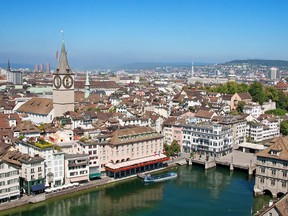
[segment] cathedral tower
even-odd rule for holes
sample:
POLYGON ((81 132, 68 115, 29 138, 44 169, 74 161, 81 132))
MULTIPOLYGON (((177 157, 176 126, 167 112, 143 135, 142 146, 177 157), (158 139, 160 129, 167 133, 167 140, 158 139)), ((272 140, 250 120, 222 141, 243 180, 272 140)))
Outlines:
POLYGON ((66 112, 69 111, 74 111, 74 85, 75 75, 70 68, 68 62, 67 57, 67 53, 65 48, 64 39, 62 42, 62 46, 57 68, 53 75, 53 101, 54 113, 54 117, 61 116, 66 112))

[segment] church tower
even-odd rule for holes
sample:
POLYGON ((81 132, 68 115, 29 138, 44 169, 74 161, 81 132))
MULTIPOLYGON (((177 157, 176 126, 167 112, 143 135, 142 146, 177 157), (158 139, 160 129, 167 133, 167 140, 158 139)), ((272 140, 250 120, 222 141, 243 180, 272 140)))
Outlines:
POLYGON ((90 94, 90 84, 88 71, 86 75, 85 90, 85 95, 84 96, 86 100, 89 96, 90 94))
POLYGON ((61 116, 63 116, 63 112, 64 113, 68 111, 74 111, 74 85, 75 75, 70 68, 68 62, 67 57, 67 53, 65 48, 64 39, 62 41, 62 46, 57 68, 55 72, 53 74, 53 101, 54 113, 54 117, 61 116))

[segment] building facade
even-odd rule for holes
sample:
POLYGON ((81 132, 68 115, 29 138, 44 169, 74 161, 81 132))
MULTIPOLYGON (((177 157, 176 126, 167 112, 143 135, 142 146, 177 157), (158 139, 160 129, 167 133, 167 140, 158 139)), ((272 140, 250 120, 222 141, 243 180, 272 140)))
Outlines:
POLYGON ((8 163, 3 160, 0 160, 0 203, 3 203, 8 202, 12 200, 19 199, 20 197, 20 193, 19 174, 19 168, 15 167, 8 163))
POLYGON ((184 152, 198 152, 201 154, 213 156, 222 156, 227 154, 232 151, 232 145, 233 141, 231 127, 225 125, 208 123, 208 122, 195 124, 192 123, 183 125, 182 134, 182 145, 184 152))
POLYGON ((257 154, 256 170, 255 183, 254 190, 255 194, 260 194, 264 192, 270 192, 274 197, 282 195, 288 193, 288 136, 284 137, 280 137, 276 138, 271 142, 271 146, 264 150, 258 153, 257 154))

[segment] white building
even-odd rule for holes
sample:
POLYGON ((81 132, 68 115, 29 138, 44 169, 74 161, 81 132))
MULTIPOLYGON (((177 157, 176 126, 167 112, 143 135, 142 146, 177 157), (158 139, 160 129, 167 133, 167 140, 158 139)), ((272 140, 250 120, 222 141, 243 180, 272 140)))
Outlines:
POLYGON ((65 184, 73 183, 78 182, 85 182, 89 181, 89 159, 88 155, 80 154, 66 154, 65 157, 65 184))
POLYGON ((210 122, 203 122, 199 124, 187 124, 183 125, 182 134, 182 145, 184 152, 199 152, 202 154, 213 156, 221 156, 230 153, 232 150, 232 146, 233 142, 232 133, 230 126, 208 123, 210 122))
POLYGON ((34 97, 23 104, 15 111, 20 114, 24 114, 28 115, 28 119, 33 122, 37 124, 44 123, 51 123, 54 117, 53 101, 52 99, 44 98, 40 98, 34 97))
POLYGON ((265 113, 264 112, 262 108, 259 104, 252 104, 254 105, 250 104, 252 105, 245 105, 243 108, 243 113, 248 114, 249 114, 255 118, 257 118, 261 115, 265 113))
POLYGON ((279 120, 275 118, 271 118, 269 119, 265 119, 261 121, 263 122, 249 122, 247 125, 247 136, 250 137, 252 142, 259 142, 270 139, 280 136, 280 127, 279 120))
POLYGON ((64 153, 62 152, 57 152, 52 145, 48 147, 44 147, 40 148, 33 144, 25 143, 27 142, 19 141, 21 142, 16 142, 16 147, 21 153, 28 154, 33 157, 36 155, 38 155, 43 158, 44 158, 45 169, 44 174, 46 179, 46 185, 48 184, 53 187, 56 186, 62 185, 64 182, 64 153))
POLYGON ((89 155, 89 179, 92 179, 101 176, 99 164, 99 152, 98 147, 99 147, 96 141, 88 140, 84 141, 84 140, 82 141, 78 141, 77 143, 79 152, 77 153, 82 154, 89 155))
POLYGON ((0 159, 0 203, 4 203, 13 200, 20 198, 20 193, 19 174, 19 169, 6 162, 5 161, 0 159))

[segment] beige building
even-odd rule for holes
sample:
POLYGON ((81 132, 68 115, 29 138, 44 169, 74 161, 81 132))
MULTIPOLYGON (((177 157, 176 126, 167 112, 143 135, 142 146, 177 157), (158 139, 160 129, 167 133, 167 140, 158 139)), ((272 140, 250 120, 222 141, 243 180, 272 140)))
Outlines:
POLYGON ((288 192, 288 136, 284 137, 279 137, 274 139, 271 143, 272 145, 268 148, 258 153, 257 152, 256 175, 254 190, 255 194, 260 194, 264 192, 270 192, 274 197, 283 195, 288 192))
POLYGON ((159 134, 150 127, 145 127, 137 126, 123 129, 119 129, 110 134, 101 135, 97 136, 98 152, 99 157, 98 158, 101 172, 106 172, 107 175, 115 178, 120 177, 131 175, 148 170, 157 168, 161 166, 163 162, 169 159, 166 155, 162 154, 163 150, 163 136, 159 134))
POLYGON ((53 75, 53 101, 54 113, 54 117, 61 116, 66 112, 69 111, 74 111, 74 85, 75 75, 70 68, 68 62, 67 57, 67 53, 65 47, 64 42, 63 40, 62 45, 60 57, 56 71, 53 75))

